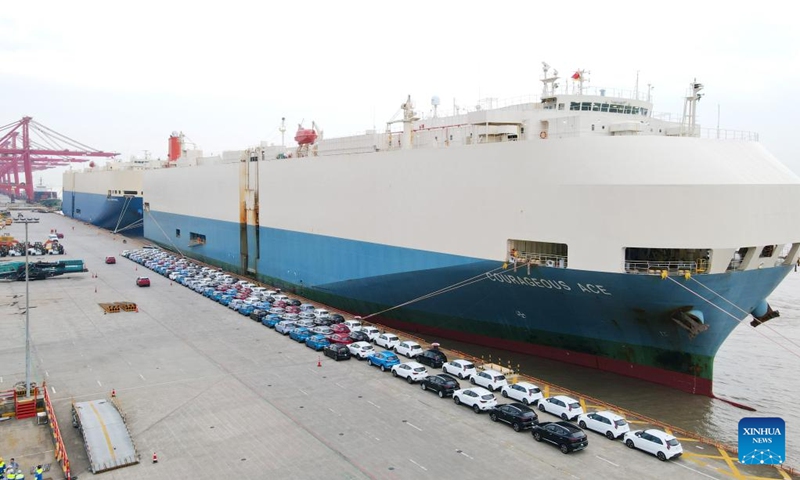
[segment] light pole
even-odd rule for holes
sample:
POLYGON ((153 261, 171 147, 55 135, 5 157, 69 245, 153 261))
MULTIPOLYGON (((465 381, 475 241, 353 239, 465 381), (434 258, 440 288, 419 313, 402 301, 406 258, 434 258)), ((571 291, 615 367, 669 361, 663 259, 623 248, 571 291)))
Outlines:
POLYGON ((31 370, 30 347, 29 320, 29 266, 28 251, 29 247, 28 238, 28 224, 33 223, 39 223, 39 218, 24 218, 20 212, 16 221, 16 222, 25 224, 25 271, 26 293, 25 297, 26 305, 26 319, 25 326, 26 348, 26 397, 30 397, 30 374, 31 370))

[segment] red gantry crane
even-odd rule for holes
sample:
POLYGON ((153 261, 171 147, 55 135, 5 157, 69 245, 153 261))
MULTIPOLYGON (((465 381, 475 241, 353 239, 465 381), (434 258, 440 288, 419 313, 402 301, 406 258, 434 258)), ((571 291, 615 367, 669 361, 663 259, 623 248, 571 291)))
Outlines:
POLYGON ((32 172, 67 165, 71 163, 84 162, 94 157, 115 157, 119 153, 102 152, 76 141, 32 120, 32 117, 24 117, 19 121, 0 127, 0 192, 15 198, 21 198, 21 190, 25 192, 24 198, 34 199, 34 183, 32 172), (24 172, 24 181, 20 182, 20 172, 24 172))

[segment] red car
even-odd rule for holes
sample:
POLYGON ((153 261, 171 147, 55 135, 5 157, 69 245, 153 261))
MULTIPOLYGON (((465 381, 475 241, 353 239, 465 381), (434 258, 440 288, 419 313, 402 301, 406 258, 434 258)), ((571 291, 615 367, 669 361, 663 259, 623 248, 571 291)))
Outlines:
POLYGON ((300 308, 292 305, 287 305, 285 308, 286 313, 292 313, 299 314, 300 312, 300 308))
POLYGON ((340 324, 335 324, 331 326, 332 330, 337 334, 341 334, 346 336, 349 335, 350 331, 349 327, 342 323, 338 323, 340 324))
POLYGON ((331 344, 340 344, 347 345, 353 343, 353 339, 346 334, 341 334, 337 333, 329 336, 328 338, 331 344))
POLYGON ((114 256, 109 256, 105 257, 105 263, 108 264, 115 264, 116 262, 116 260, 114 256))
POLYGON ((147 277, 137 277, 136 281, 136 285, 140 287, 149 287, 150 285, 150 279, 147 277))

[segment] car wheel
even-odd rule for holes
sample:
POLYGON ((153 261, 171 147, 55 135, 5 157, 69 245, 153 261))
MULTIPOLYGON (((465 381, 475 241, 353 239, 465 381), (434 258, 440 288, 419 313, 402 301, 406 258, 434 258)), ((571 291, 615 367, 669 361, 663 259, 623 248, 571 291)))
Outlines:
POLYGON ((561 444, 559 447, 561 452, 564 454, 568 454, 569 452, 569 450, 566 444, 561 444))
POLYGON ((539 404, 538 407, 540 411, 544 412, 546 411, 545 408, 543 404, 539 404))
POLYGON ((658 452, 657 453, 657 458, 662 461, 666 461, 667 459, 664 453, 660 451, 658 452))
POLYGON ((489 416, 491 420, 491 421, 496 422, 497 420, 497 415, 495 413, 491 413, 489 416))
POLYGON ((506 390, 502 391, 502 395, 504 398, 508 398, 508 394, 506 390))
POLYGON ((606 433, 606 437, 610 440, 614 440, 615 438, 614 434, 610 431, 607 431, 606 433))
POLYGON ((406 379, 409 384, 413 384, 413 379, 409 376, 410 377, 406 377, 406 379))
POLYGON ((568 418, 566 414, 564 413, 562 413, 561 416, 562 420, 568 421, 568 418))
POLYGON ((631 449, 635 448, 634 442, 630 439, 628 439, 625 443, 627 447, 631 448, 631 449))
POLYGON ((475 379, 473 378, 471 378, 470 381, 474 386, 476 383, 475 379))
POLYGON ((541 442, 542 438, 540 433, 538 432, 533 432, 533 437, 537 442, 541 442))
POLYGON ((443 391, 440 390, 438 393, 438 394, 440 398, 444 398, 445 395, 443 391))
POLYGON ((473 406, 473 410, 476 414, 480 413, 480 409, 478 405, 476 404, 474 405, 473 406))
POLYGON ((380 368, 382 372, 385 372, 386 369, 384 365, 381 365, 380 368))
POLYGON ((393 369, 392 374, 394 377, 398 377, 398 374, 396 370, 394 370, 393 369))
POLYGON ((370 366, 374 366, 374 365, 371 360, 372 359, 368 360, 368 365, 370 366))
POLYGON ((454 402, 456 405, 460 405, 461 403, 460 399, 459 398, 454 396, 454 402))
POLYGON ((579 423, 579 427, 583 429, 586 429, 586 425, 584 421, 580 421, 579 423))
POLYGON ((527 398, 523 398, 522 403, 527 406, 528 405, 530 404, 527 398))
POLYGON ((420 386, 423 391, 427 390, 426 384, 423 382, 419 384, 421 385, 420 386))
POLYGON ((519 432, 521 429, 521 428, 520 424, 515 422, 515 423, 512 424, 512 427, 515 432, 519 432))

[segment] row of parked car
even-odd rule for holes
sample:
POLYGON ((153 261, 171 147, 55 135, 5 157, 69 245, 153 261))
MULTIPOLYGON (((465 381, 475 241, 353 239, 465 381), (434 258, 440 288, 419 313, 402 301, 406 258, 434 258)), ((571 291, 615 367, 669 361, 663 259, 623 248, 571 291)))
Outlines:
POLYGON ((612 440, 622 439, 628 447, 644 450, 664 461, 682 455, 682 447, 675 437, 657 429, 631 431, 628 422, 622 417, 610 411, 585 412, 579 401, 566 395, 545 396, 537 385, 524 381, 509 383, 503 371, 478 367, 467 359, 449 360, 436 343, 427 349, 414 340, 404 340, 394 334, 363 323, 359 317, 349 319, 273 290, 236 278, 221 271, 200 265, 157 249, 121 253, 126 257, 151 269, 294 340, 337 361, 355 358, 411 384, 418 384, 423 391, 430 391, 442 398, 451 397, 455 404, 469 407, 476 413, 487 412, 491 421, 507 423, 515 431, 530 430, 534 439, 555 444, 564 454, 587 448, 589 440, 583 429, 594 431, 612 440), (555 416, 561 420, 541 422, 536 410, 555 416), (512 403, 500 403, 493 392, 497 392, 512 403), (467 381, 472 385, 462 386, 461 381, 467 381), (399 355, 406 357, 408 361, 400 361, 399 355))

